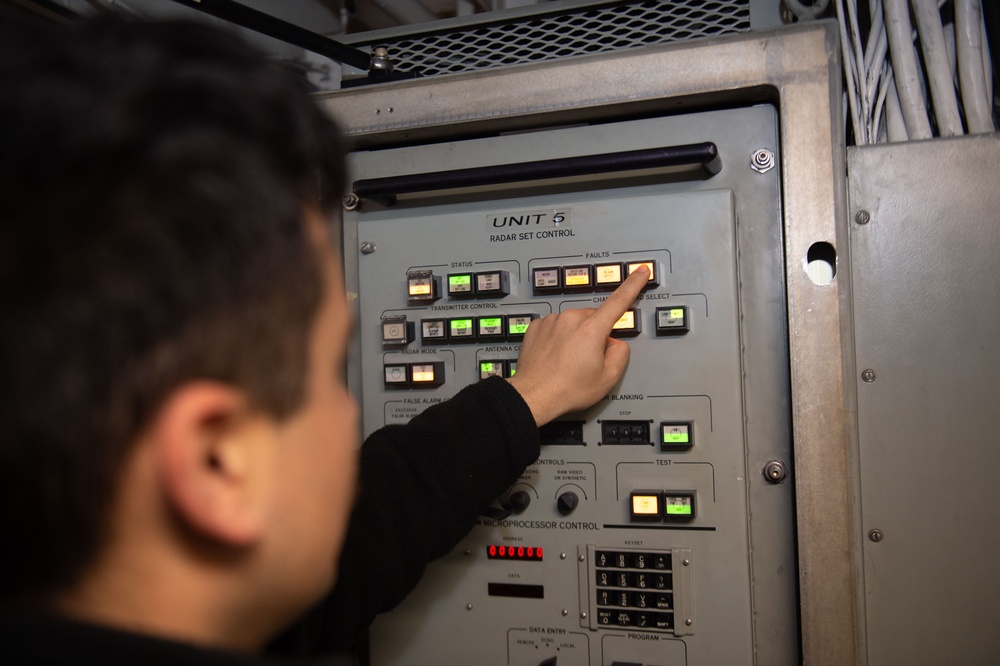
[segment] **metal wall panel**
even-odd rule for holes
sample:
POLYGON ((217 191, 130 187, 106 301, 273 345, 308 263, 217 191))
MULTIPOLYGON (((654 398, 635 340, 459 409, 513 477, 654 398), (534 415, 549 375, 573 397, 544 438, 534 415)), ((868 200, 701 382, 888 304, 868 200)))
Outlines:
POLYGON ((1000 438, 995 421, 1000 400, 1000 135, 981 136, 848 150, 852 232, 862 521, 858 538, 863 544, 868 663, 879 666, 897 664, 1000 664, 1000 634, 995 627, 1000 611, 1000 530, 996 514, 1000 506, 1000 438))

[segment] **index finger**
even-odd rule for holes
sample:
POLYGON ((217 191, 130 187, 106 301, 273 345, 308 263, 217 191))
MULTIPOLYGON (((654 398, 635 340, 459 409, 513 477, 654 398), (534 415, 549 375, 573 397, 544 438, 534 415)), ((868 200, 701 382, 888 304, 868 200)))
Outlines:
POLYGON ((648 281, 650 273, 649 268, 644 265, 639 265, 627 278, 599 307, 594 314, 597 322, 609 330, 623 315, 627 311, 648 281))

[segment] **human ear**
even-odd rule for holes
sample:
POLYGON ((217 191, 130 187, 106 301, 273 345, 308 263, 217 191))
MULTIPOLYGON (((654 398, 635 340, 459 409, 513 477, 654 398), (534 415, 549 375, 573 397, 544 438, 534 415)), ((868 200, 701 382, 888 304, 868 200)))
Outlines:
POLYGON ((185 384, 173 391, 158 412, 151 431, 156 453, 157 474, 167 503, 183 523, 200 535, 223 545, 243 547, 256 543, 262 536, 265 518, 275 434, 272 419, 249 409, 245 395, 236 388, 216 382, 199 381, 185 384))

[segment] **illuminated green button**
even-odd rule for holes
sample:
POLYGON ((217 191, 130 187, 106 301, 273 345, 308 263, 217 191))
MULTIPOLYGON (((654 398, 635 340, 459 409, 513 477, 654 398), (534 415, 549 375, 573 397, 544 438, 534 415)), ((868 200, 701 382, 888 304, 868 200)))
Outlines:
POLYGON ((453 340, 470 340, 474 339, 474 320, 471 318, 457 318, 449 320, 449 338, 453 340))
POLYGON ((693 444, 692 421, 686 421, 682 422, 660 422, 660 431, 661 451, 665 451, 690 448, 693 444))
POLYGON ((504 337, 504 332, 503 317, 499 316, 491 316, 487 317, 480 317, 477 319, 478 337, 481 339, 495 339, 504 337))
POLYGON ((695 500, 693 492, 683 491, 664 492, 665 519, 668 521, 677 520, 687 520, 692 519, 695 515, 695 500))
POLYGON ((474 289, 473 274, 468 273, 462 274, 450 274, 447 276, 448 284, 448 294, 452 297, 465 297, 473 295, 474 289))
POLYGON ((511 377, 516 374, 517 366, 517 361, 518 360, 514 359, 506 362, 507 367, 506 374, 507 377, 511 377))
POLYGON ((500 360, 484 360, 479 362, 479 371, 480 379, 485 379, 491 376, 503 376, 504 372, 504 362, 500 360))
POLYGON ((536 317, 530 314, 528 315, 509 315, 507 318, 507 337, 510 339, 519 339, 523 337, 531 322, 536 317))

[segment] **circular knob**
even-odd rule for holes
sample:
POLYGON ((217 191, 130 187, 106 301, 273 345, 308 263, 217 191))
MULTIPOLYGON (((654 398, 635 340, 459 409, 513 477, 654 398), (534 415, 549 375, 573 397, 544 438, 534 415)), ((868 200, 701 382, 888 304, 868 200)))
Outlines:
POLYGON ((509 499, 512 510, 515 514, 520 514, 527 508, 530 503, 530 495, 521 489, 510 494, 509 499))
POLYGON ((564 516, 568 515, 574 511, 577 506, 579 501, 578 497, 575 493, 570 491, 559 495, 557 502, 557 508, 560 514, 564 516))

